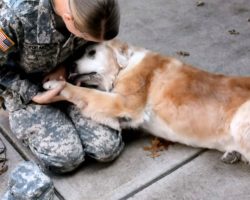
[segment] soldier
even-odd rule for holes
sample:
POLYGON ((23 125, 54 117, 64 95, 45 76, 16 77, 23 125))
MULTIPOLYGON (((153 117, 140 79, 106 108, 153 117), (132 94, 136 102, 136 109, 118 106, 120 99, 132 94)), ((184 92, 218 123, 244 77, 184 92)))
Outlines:
POLYGON ((83 162, 86 155, 103 162, 110 161, 116 158, 120 153, 123 148, 123 144, 120 133, 105 126, 103 126, 83 117, 75 106, 67 104, 67 107, 58 102, 60 100, 57 95, 60 88, 53 90, 44 92, 42 89, 42 82, 53 79, 65 79, 68 70, 72 61, 76 59, 86 46, 86 41, 100 42, 114 38, 118 34, 119 28, 119 9, 117 0, 30 0, 0 0, 0 95, 4 100, 4 106, 9 113, 10 127, 14 134, 51 170, 61 173, 73 170, 83 162))

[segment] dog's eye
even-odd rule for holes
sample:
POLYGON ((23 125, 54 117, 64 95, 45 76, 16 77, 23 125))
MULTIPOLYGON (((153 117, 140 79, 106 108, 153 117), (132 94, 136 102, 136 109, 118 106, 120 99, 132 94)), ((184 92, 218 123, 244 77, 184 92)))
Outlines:
POLYGON ((88 56, 93 57, 95 55, 96 51, 96 50, 93 49, 88 52, 88 56))

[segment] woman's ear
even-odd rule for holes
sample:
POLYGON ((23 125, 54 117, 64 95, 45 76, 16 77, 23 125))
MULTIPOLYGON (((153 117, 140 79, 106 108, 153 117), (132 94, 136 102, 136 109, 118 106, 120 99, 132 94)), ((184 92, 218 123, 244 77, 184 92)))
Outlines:
POLYGON ((63 13, 62 17, 64 21, 64 22, 68 22, 73 21, 73 16, 71 14, 67 13, 63 13))

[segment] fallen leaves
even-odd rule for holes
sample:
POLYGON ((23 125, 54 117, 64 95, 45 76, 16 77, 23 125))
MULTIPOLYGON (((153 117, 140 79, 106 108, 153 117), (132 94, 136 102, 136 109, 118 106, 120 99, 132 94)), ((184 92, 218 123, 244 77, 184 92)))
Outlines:
POLYGON ((146 151, 150 152, 149 156, 152 158, 155 158, 160 156, 160 152, 161 152, 167 149, 169 145, 170 145, 173 143, 156 137, 151 141, 151 142, 150 146, 145 146, 144 145, 143 150, 146 151))
POLYGON ((190 56, 190 53, 185 51, 180 51, 176 52, 177 54, 177 55, 185 57, 188 56, 190 56))
POLYGON ((196 6, 199 7, 206 5, 204 4, 206 3, 202 1, 198 1, 197 3, 196 1, 196 6))
POLYGON ((227 31, 232 35, 239 35, 240 33, 234 29, 227 31))
POLYGON ((8 165, 4 164, 5 165, 1 165, 0 168, 0 175, 1 175, 7 171, 8 169, 8 165))

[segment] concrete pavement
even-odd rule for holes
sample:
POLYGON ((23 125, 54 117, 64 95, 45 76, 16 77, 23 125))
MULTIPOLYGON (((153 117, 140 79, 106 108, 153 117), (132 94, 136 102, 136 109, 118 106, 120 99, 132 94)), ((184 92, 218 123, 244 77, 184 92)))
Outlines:
MULTIPOLYGON (((125 199, 142 200, 209 200, 213 199, 220 200, 228 199, 232 200, 237 199, 245 200, 250 199, 250 166, 243 163, 232 165, 227 165, 219 161, 221 154, 220 152, 197 149, 177 144, 172 145, 158 157, 153 159, 143 150, 144 146, 149 144, 152 138, 144 135, 127 140, 125 150, 115 162, 108 164, 97 163, 92 161, 85 162, 78 171, 69 175, 51 175, 58 191, 58 199, 81 200, 125 199)), ((206 0, 202 6, 197 6, 197 0, 119 0, 121 7, 122 16, 120 38, 132 44, 146 48, 179 58, 183 61, 209 71, 234 75, 250 75, 250 0, 206 0), (190 56, 182 56, 186 51, 190 56)), ((14 161, 21 158, 18 156, 8 157, 14 161)), ((18 146, 18 151, 13 153, 19 154, 23 150, 18 146)), ((0 186, 0 193, 3 192, 4 182, 0 186)), ((7 123, 2 123, 2 127, 7 127, 7 123)), ((0 116, 5 119, 4 115, 0 116)))

